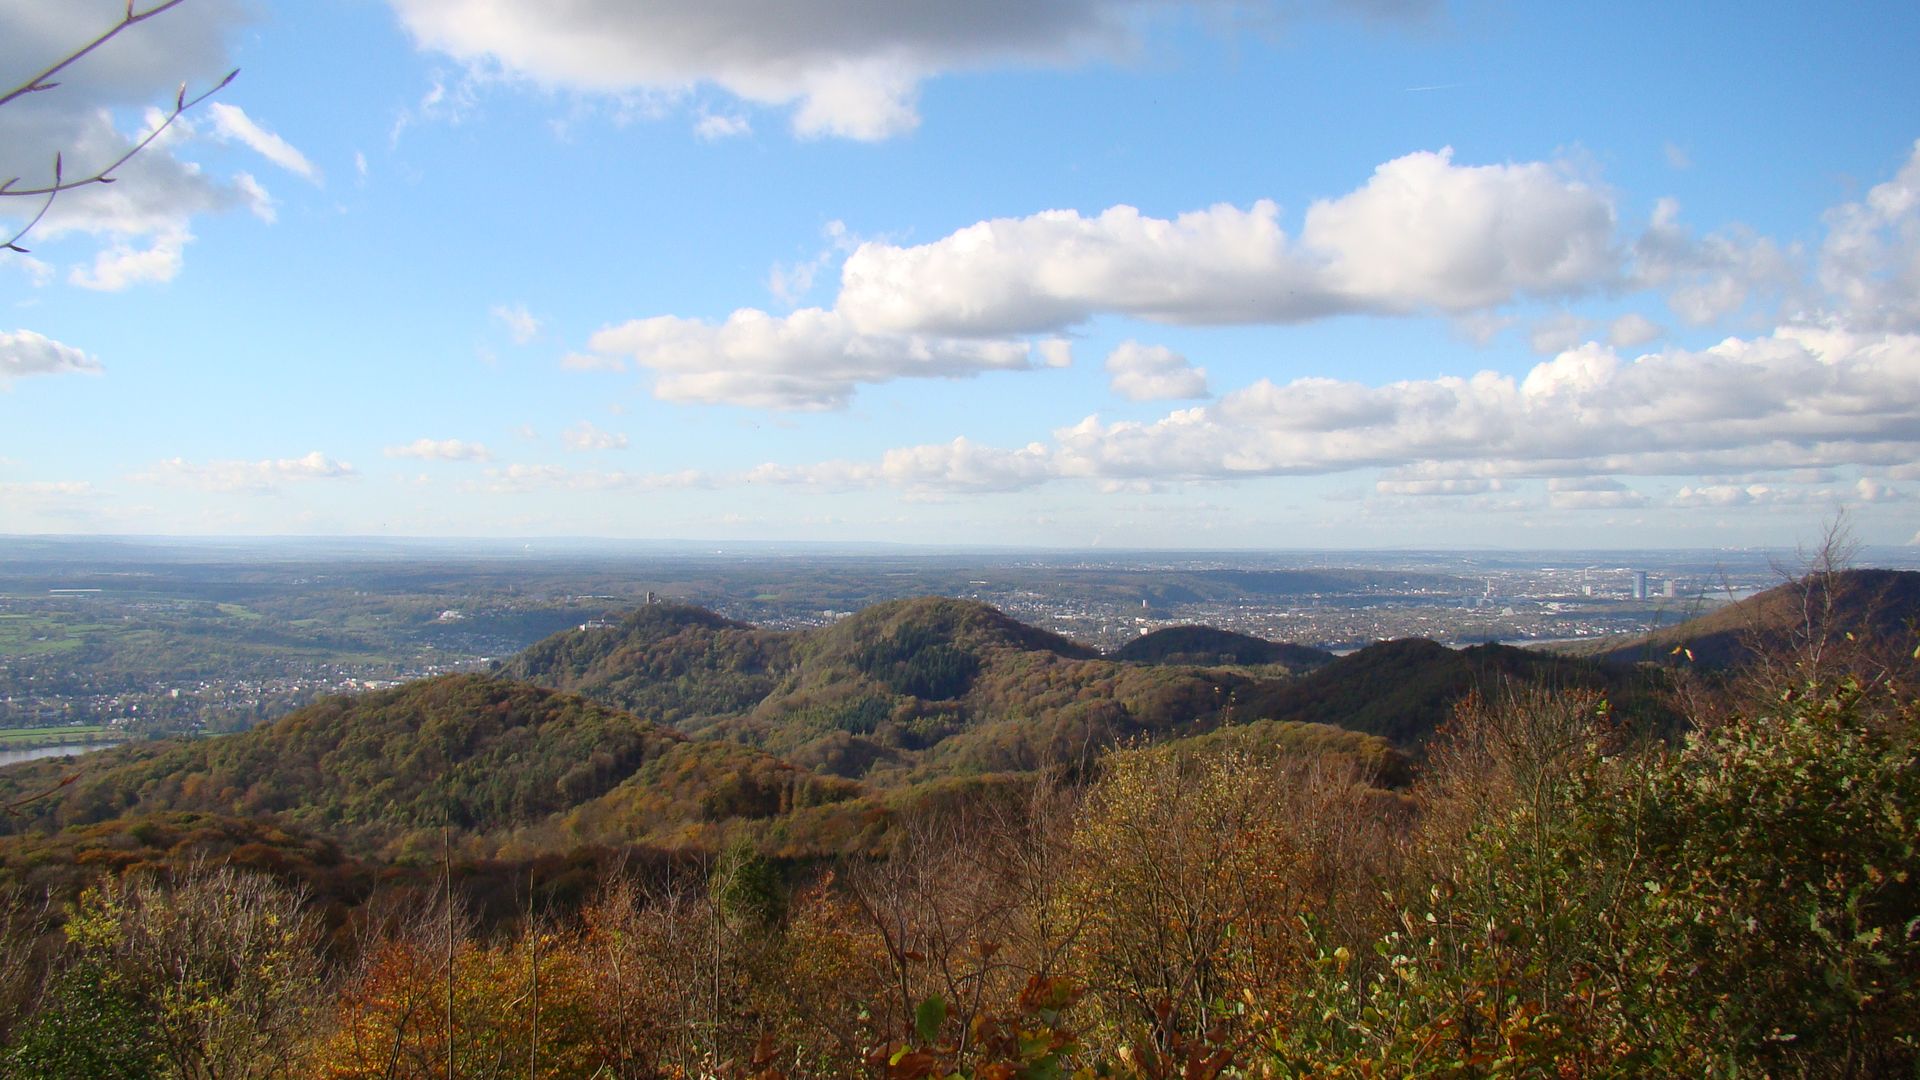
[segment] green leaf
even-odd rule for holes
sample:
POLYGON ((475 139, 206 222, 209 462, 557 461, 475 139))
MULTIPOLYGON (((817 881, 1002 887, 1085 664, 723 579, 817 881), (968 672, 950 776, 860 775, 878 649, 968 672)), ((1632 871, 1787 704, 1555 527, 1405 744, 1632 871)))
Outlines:
POLYGON ((917 1008, 915 1014, 915 1029, 923 1043, 932 1044, 937 1038, 939 1031, 947 1016, 947 1007, 943 999, 937 994, 928 997, 917 1008))

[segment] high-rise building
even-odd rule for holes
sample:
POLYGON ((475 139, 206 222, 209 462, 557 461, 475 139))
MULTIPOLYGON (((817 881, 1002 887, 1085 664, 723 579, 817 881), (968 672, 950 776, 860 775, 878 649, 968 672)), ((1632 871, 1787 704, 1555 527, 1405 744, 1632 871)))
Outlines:
POLYGON ((1648 598, 1648 592, 1647 588, 1648 576, 1645 571, 1635 571, 1633 575, 1633 590, 1632 595, 1634 600, 1644 600, 1648 598))

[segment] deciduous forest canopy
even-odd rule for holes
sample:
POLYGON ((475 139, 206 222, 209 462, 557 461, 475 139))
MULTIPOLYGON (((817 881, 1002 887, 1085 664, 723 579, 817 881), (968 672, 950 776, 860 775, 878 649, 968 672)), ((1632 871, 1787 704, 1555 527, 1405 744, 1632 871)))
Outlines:
POLYGON ((142 745, 0 770, 5 819, 7 1066, 17 1076, 85 1076, 108 1060, 136 1075, 477 1075, 495 1068, 558 1077, 682 1075, 1470 1075, 1578 1068, 1588 1075, 1894 1075, 1914 1065, 1920 946, 1911 809, 1920 779, 1911 646, 1897 656, 1850 629, 1911 621, 1910 575, 1850 572, 1790 584, 1674 633, 1707 641, 1743 615, 1742 649, 1725 664, 1676 651, 1649 665, 1399 640, 1332 660, 1202 630, 1164 634, 1142 660, 1103 656, 974 604, 933 598, 881 604, 818 631, 768 632, 675 604, 646 605, 616 623, 554 634, 489 675, 452 676, 313 705, 243 734, 142 745))

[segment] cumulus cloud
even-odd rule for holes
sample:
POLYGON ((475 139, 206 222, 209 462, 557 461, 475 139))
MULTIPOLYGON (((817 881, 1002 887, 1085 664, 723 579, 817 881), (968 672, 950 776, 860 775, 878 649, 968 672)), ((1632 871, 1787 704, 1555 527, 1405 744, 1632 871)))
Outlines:
POLYGON ((695 124, 695 133, 703 140, 712 141, 743 136, 751 133, 751 123, 745 116, 707 113, 701 115, 695 124))
POLYGON ((1168 400, 1210 397, 1204 369, 1195 367, 1182 355, 1164 346, 1149 346, 1129 339, 1113 350, 1106 359, 1105 367, 1110 376, 1110 386, 1115 394, 1132 401, 1168 400))
POLYGON ((1860 477, 1853 486, 1853 498, 1860 503, 1881 503, 1903 501, 1908 497, 1904 493, 1878 480, 1867 477, 1860 477))
POLYGON ((1462 167, 1446 151, 1413 153, 1379 166, 1365 187, 1309 207, 1297 240, 1282 229, 1278 204, 1264 200, 1244 209, 1224 204, 1162 220, 1121 205, 1090 218, 1069 210, 981 222, 923 246, 864 243, 844 262, 839 307, 862 330, 987 335, 1055 331, 1106 312, 1174 323, 1292 323, 1341 314, 1468 313, 1521 298, 1584 292, 1614 279, 1621 269, 1608 196, 1545 162, 1462 167))
POLYGON ((304 154, 280 136, 262 127, 238 105, 216 101, 206 106, 215 134, 221 139, 242 144, 282 168, 316 184, 323 182, 320 172, 304 154))
POLYGON ((1721 509, 1754 506, 1800 506, 1813 504, 1824 505, 1834 502, 1834 492, 1830 489, 1784 488, 1763 484, 1737 485, 1703 485, 1682 486, 1670 500, 1670 505, 1682 508, 1721 509))
POLYGON ((436 440, 424 437, 407 444, 385 447, 383 452, 386 457, 449 461, 465 461, 474 462, 491 460, 492 454, 484 444, 455 439, 436 440))
POLYGON ((17 377, 71 373, 99 374, 103 369, 99 361, 82 350, 29 330, 21 330, 13 332, 0 332, 0 386, 17 377))
POLYGON ((515 305, 493 305, 490 309, 491 316, 503 326, 516 344, 524 345, 530 343, 539 334, 541 322, 522 304, 515 305))
MULTIPOLYGON (((678 93, 710 85, 749 103, 790 108, 796 134, 874 140, 900 135, 918 126, 917 96, 921 82, 939 73, 1004 65, 1058 65, 1128 54, 1136 45, 1135 27, 1146 13, 1180 10, 1171 0, 979 0, 969 3, 873 3, 862 0, 828 0, 770 5, 750 0, 653 0, 580 0, 565 4, 527 4, 511 0, 389 0, 417 44, 485 69, 504 71, 547 86, 599 94, 678 93)), ((1325 6, 1375 19, 1423 19, 1436 5, 1424 0, 1383 5, 1376 0, 1337 0, 1325 6)), ((1229 11, 1250 6, 1236 0, 1201 0, 1199 7, 1229 11)))
POLYGON ((1639 313, 1628 313, 1613 320, 1608 327, 1608 343, 1616 348, 1635 348, 1657 339, 1664 333, 1664 328, 1639 313))
POLYGON ((141 283, 162 283, 173 280, 183 266, 185 245, 193 239, 183 226, 159 231, 146 247, 138 247, 124 239, 117 240, 96 254, 91 267, 79 266, 70 271, 68 281, 74 285, 97 291, 119 291, 141 283))
POLYGON ((962 437, 947 443, 890 450, 881 458, 880 478, 890 483, 911 488, 935 488, 943 490, 1004 491, 1027 487, 1049 478, 1049 456, 1045 447, 1037 443, 1011 450, 982 446, 962 437))
POLYGON ((1533 351, 1545 355, 1553 355, 1567 350, 1582 342, 1593 326, 1591 322, 1569 312, 1561 312, 1534 322, 1528 333, 1529 344, 1533 351))
POLYGON ((569 450, 583 452, 623 449, 630 445, 626 434, 604 431, 588 420, 582 420, 563 431, 561 437, 563 445, 569 450))
POLYGON ((1663 475, 1692 474, 1720 459, 1783 467, 1911 461, 1920 447, 1920 337, 1793 328, 1758 339, 1731 339, 1704 351, 1655 353, 1628 360, 1600 345, 1583 346, 1536 366, 1522 379, 1491 373, 1371 386, 1316 377, 1280 385, 1264 379, 1207 407, 1177 411, 1158 421, 1103 424, 1093 417, 1057 434, 1061 468, 1072 473, 1105 476, 1214 476, 1312 473, 1423 462, 1493 463, 1512 473, 1546 475, 1610 472, 1663 475))
POLYGON ((1894 178, 1871 188, 1864 200, 1839 206, 1827 214, 1828 234, 1819 255, 1819 277, 1822 285, 1835 296, 1848 323, 1856 327, 1908 331, 1920 330, 1920 139, 1916 141, 1907 160, 1894 178))
MULTIPOLYGON (((61 154, 66 177, 85 176, 113 162, 156 125, 163 114, 149 106, 142 129, 127 131, 115 125, 115 111, 170 101, 183 78, 192 90, 216 83, 227 71, 226 40, 246 16, 239 0, 211 0, 175 9, 116 38, 62 72, 56 89, 27 96, 0 110, 0 176, 21 178, 21 187, 49 181, 55 154, 61 154)), ((100 265, 75 272, 78 282, 109 288, 172 277, 193 215, 260 204, 243 186, 213 177, 179 155, 193 128, 191 119, 175 126, 116 172, 117 184, 85 186, 60 195, 29 239, 29 246, 78 233, 101 237, 110 245, 100 265)), ((125 6, 112 0, 78 0, 72 3, 13 5, 0 38, 0 70, 23 73, 40 70, 118 21, 125 6)), ((9 217, 17 224, 39 209, 28 200, 8 199, 0 207, 0 230, 9 217)))
MULTIPOLYGON (((838 222, 828 227, 828 247, 806 263, 774 266, 768 287, 789 303, 808 292, 829 258, 843 251, 839 293, 830 307, 807 307, 783 316, 742 308, 721 323, 662 315, 604 328, 562 364, 577 369, 618 369, 630 361, 655 373, 654 392, 664 400, 778 409, 831 409, 845 406, 859 385, 913 377, 953 377, 1066 363, 1065 341, 1032 342, 1029 335, 1057 335, 1101 316, 1117 316, 1180 324, 1287 324, 1345 315, 1441 315, 1467 336, 1483 340, 1517 323, 1500 309, 1519 302, 1644 289, 1659 290, 1685 322, 1707 323, 1789 296, 1806 308, 1810 295, 1802 253, 1734 226, 1702 237, 1680 221, 1678 203, 1662 199, 1636 241, 1621 240, 1610 193, 1558 162, 1461 165, 1446 148, 1387 160, 1357 190, 1311 203, 1291 235, 1275 202, 1216 206, 1160 219, 1121 205, 1089 217, 1071 209, 982 221, 926 243, 851 242, 838 222)), ((1822 265, 1838 304, 1867 311, 1867 329, 1900 329, 1920 268, 1920 152, 1899 177, 1833 213, 1822 265)), ((1652 318, 1633 312, 1603 324, 1567 309, 1536 320, 1524 332, 1536 352, 1563 355, 1597 334, 1614 350, 1637 349, 1666 333, 1652 318)), ((1109 359, 1115 393, 1137 400, 1205 395, 1203 376, 1131 341, 1109 359)), ((1272 392, 1256 385, 1240 393, 1241 402, 1272 392)), ((1842 310, 1824 322, 1859 328, 1842 310)))
MULTIPOLYGON (((1651 353, 1630 359, 1592 343, 1537 365, 1521 379, 1493 372, 1373 385, 1325 378, 1257 382, 1207 405, 1173 411, 1159 420, 1104 423, 1094 416, 1055 432, 1052 444, 998 451, 969 443, 942 451, 946 457, 1001 464, 991 474, 998 489, 1072 476, 1100 481, 1209 480, 1259 476, 1326 474, 1368 467, 1391 469, 1376 491, 1398 495, 1483 493, 1505 478, 1548 477, 1551 504, 1569 509, 1645 506, 1644 496, 1610 478, 1616 475, 1687 476, 1739 468, 1812 469, 1840 466, 1897 466, 1920 459, 1920 337, 1797 328, 1754 339, 1731 338, 1707 350, 1651 353)), ((814 482, 899 482, 903 471, 835 463, 785 475, 814 482)), ((1684 497, 1706 506, 1717 488, 1702 484, 1684 497)), ((918 483, 933 483, 939 472, 930 469, 918 483)))
POLYGON ((832 461, 798 467, 767 463, 737 477, 740 482, 764 484, 797 484, 836 488, 867 487, 885 485, 920 491, 947 491, 986 492, 1019 490, 1045 481, 1051 477, 1051 454, 1043 444, 1034 443, 1016 450, 983 446, 963 436, 943 444, 930 444, 891 449, 876 463, 832 461))
POLYGON ((1646 494, 1630 488, 1611 477, 1590 476, 1592 477, 1551 478, 1548 482, 1549 506, 1557 510, 1612 510, 1637 508, 1649 505, 1651 500, 1646 494))
POLYGON ((1739 226, 1701 237, 1679 221, 1680 207, 1676 199, 1659 199, 1648 226, 1634 244, 1635 284, 1665 292, 1668 305, 1683 321, 1703 326, 1740 311, 1756 299, 1779 298, 1793 291, 1802 282, 1801 253, 1739 226))
POLYGON ((198 463, 177 457, 163 461, 133 478, 148 482, 196 487, 206 491, 263 494, 275 492, 288 483, 353 478, 359 474, 352 465, 331 458, 318 450, 298 458, 272 459, 257 461, 227 460, 198 463))
MULTIPOLYGON (((791 410, 819 410, 845 407, 857 386, 908 377, 962 378, 993 370, 1016 370, 1032 366, 1037 347, 1025 341, 958 339, 924 335, 860 332, 836 311, 808 307, 781 318, 755 309, 739 309, 721 324, 667 316, 636 320, 596 332, 588 343, 596 361, 584 356, 565 361, 572 368, 627 359, 656 373, 654 394, 664 400, 791 410)), ((1052 358, 1042 346, 1042 359, 1052 358)))

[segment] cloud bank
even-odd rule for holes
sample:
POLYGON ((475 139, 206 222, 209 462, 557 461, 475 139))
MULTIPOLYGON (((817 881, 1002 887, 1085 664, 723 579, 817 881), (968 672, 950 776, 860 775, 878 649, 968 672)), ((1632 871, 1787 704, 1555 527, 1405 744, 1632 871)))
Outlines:
MULTIPOLYGON (((921 123, 916 100, 921 82, 943 73, 1006 66, 1057 66, 1128 55, 1138 48, 1142 21, 1192 8, 1226 13, 1270 10, 1272 5, 1254 0, 1204 0, 1184 5, 1165 0, 825 0, 768 4, 754 0, 582 0, 559 4, 531 4, 510 0, 389 0, 418 46, 547 86, 594 94, 682 94, 707 85, 754 105, 789 108, 795 134, 877 140, 907 134, 921 123)), ((1374 0, 1336 0, 1323 6, 1376 20, 1424 20, 1437 5, 1421 1, 1383 5, 1374 0)), ((715 126, 710 115, 700 123, 703 137, 734 134, 735 117, 715 126)))

